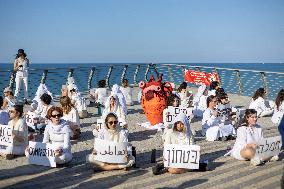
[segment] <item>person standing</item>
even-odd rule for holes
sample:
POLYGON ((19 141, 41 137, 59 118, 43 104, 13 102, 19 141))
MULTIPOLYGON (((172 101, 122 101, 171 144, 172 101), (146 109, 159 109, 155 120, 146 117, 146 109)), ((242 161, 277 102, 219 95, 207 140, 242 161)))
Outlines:
POLYGON ((24 84, 24 100, 25 104, 28 104, 28 100, 27 102, 28 96, 28 71, 30 62, 29 61, 26 54, 23 49, 19 49, 14 62, 14 71, 16 72, 16 76, 15 81, 16 82, 15 97, 18 99, 22 81, 24 84))

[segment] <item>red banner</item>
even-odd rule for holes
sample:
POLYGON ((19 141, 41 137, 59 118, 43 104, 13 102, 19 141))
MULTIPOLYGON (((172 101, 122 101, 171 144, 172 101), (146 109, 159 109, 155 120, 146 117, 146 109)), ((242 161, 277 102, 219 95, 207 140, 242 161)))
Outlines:
POLYGON ((185 70, 184 76, 184 80, 187 82, 193 83, 198 85, 203 84, 207 85, 208 86, 213 81, 219 81, 219 79, 218 74, 214 72, 212 73, 201 72, 192 70, 185 70))

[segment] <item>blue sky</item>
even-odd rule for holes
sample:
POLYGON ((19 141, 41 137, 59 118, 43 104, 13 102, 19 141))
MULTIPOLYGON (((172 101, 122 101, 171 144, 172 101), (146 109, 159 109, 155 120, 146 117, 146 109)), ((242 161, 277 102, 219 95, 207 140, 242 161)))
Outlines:
POLYGON ((262 62, 273 63, 284 62, 284 0, 278 0, 152 0, 31 0, 0 0, 0 62, 12 62, 18 48, 24 48, 33 63, 83 63, 118 62, 161 63, 210 62, 214 63, 233 62, 262 62))

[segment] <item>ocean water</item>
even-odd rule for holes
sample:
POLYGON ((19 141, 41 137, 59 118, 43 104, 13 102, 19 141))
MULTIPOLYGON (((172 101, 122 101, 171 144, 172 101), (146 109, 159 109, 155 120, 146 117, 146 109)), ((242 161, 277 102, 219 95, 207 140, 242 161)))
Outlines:
MULTIPOLYGON (((114 66, 109 78, 109 84, 110 86, 116 83, 120 84, 121 79, 125 64, 121 63, 120 64, 98 63, 94 64, 88 63, 84 63, 70 64, 66 63, 38 64, 35 63, 30 65, 29 80, 29 97, 32 99, 40 82, 44 69, 48 69, 46 84, 47 86, 53 94, 59 94, 61 86, 66 83, 69 69, 74 67, 74 76, 76 83, 81 91, 86 91, 88 88, 88 82, 91 68, 95 67, 94 75, 90 83, 91 87, 95 87, 98 80, 105 79, 111 65, 114 66)), ((201 71, 211 72, 215 70, 211 68, 203 68, 206 67, 211 67, 235 69, 269 72, 280 72, 284 73, 284 63, 224 63, 190 63, 186 64, 182 63, 180 64, 174 64, 171 66, 165 66, 165 64, 157 64, 157 70, 159 73, 163 73, 163 80, 173 82, 176 84, 180 84, 183 80, 183 75, 182 68, 177 65, 183 65, 189 69, 195 69, 191 67, 201 67, 201 71)), ((242 95, 251 96, 257 88, 264 86, 261 74, 257 72, 241 71, 241 81, 242 95)), ((239 93, 240 89, 236 75, 236 73, 232 70, 217 69, 222 82, 222 86, 227 92, 234 93, 239 93)), ((269 92, 269 98, 274 99, 278 91, 282 88, 284 88, 284 74, 267 73, 266 76, 267 85, 269 92)), ((11 73, 6 70, 12 70, 13 64, 6 64, 0 63, 0 90, 2 91, 9 84, 9 80, 11 73)), ((149 69, 149 73, 145 75, 148 64, 141 64, 136 77, 136 83, 152 75, 156 76, 156 73, 154 69, 149 69)), ((128 67, 125 73, 124 77, 129 80, 130 83, 134 83, 134 74, 137 67, 137 63, 127 63, 128 67)), ((196 86, 193 84, 189 84, 189 86, 196 86)))

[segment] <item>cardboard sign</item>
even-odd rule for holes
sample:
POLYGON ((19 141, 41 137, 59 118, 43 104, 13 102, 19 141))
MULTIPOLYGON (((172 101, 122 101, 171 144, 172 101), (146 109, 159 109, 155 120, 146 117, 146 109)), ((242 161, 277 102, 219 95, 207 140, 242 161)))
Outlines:
POLYGON ((28 111, 26 115, 25 116, 26 120, 25 118, 27 126, 33 128, 31 129, 35 129, 34 117, 35 118, 38 116, 33 112, 28 111))
POLYGON ((166 109, 164 109, 163 116, 163 122, 167 124, 173 124, 176 116, 181 112, 182 112, 186 115, 189 122, 190 122, 192 113, 192 108, 188 108, 178 107, 168 106, 168 108, 166 109))
POLYGON ((196 145, 185 145, 169 144, 165 144, 164 146, 164 150, 163 154, 164 158, 164 166, 167 167, 176 168, 195 169, 199 169, 200 151, 200 146, 196 145))
POLYGON ((29 163, 32 164, 48 166, 52 167, 56 167, 55 157, 55 153, 56 147, 55 149, 54 145, 47 143, 35 142, 29 141, 29 146, 28 150, 29 154, 29 163))
POLYGON ((126 142, 122 143, 118 143, 109 141, 103 140, 96 138, 95 141, 94 149, 97 151, 97 155, 95 155, 95 160, 108 163, 119 163, 117 164, 126 163, 127 161, 127 146, 130 145, 126 142))
POLYGON ((12 128, 11 128, 7 125, 0 125, 0 145, 7 146, 9 146, 13 144, 12 133, 12 128))
POLYGON ((199 85, 203 84, 209 86, 212 81, 219 81, 219 78, 217 73, 213 72, 214 73, 209 73, 197 71, 191 70, 185 70, 184 75, 184 80, 187 82, 193 83, 199 85))
POLYGON ((281 152, 280 151, 282 144, 281 136, 274 136, 276 137, 271 137, 262 139, 258 144, 255 156, 259 157, 261 159, 266 159, 273 156, 277 155, 281 152))

